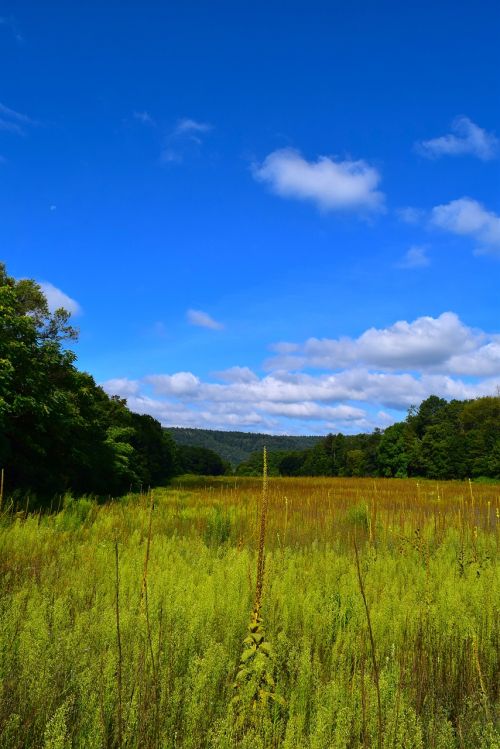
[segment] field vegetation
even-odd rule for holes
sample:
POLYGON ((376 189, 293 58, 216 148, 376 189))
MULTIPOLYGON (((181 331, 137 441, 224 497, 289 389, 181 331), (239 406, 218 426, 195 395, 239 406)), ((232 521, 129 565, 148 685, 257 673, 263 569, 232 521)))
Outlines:
POLYGON ((499 749, 500 589, 498 569, 500 493, 498 485, 389 479, 270 478, 264 494, 258 478, 176 479, 171 487, 99 505, 90 499, 65 497, 61 511, 49 514, 2 511, 0 530, 0 742, 1 749, 101 749, 115 747, 178 749, 229 748, 338 749, 499 749), (265 519, 265 548, 260 542, 265 519))

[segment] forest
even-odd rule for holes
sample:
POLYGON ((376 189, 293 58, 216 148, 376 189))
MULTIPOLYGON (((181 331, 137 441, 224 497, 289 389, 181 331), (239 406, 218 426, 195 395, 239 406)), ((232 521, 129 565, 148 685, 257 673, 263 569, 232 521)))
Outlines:
POLYGON ((220 455, 223 460, 229 463, 234 467, 247 460, 253 452, 262 452, 264 445, 269 451, 278 452, 302 451, 311 448, 321 440, 321 436, 274 435, 252 432, 216 430, 182 427, 169 427, 168 431, 176 443, 180 445, 203 447, 210 449, 220 455))

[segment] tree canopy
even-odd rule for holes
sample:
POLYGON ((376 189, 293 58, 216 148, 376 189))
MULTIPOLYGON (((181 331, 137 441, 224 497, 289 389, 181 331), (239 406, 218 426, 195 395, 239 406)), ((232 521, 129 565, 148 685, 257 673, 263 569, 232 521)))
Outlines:
POLYGON ((61 308, 51 313, 41 287, 32 280, 16 280, 8 275, 4 265, 0 263, 0 466, 5 469, 7 489, 19 492, 31 492, 41 498, 65 491, 114 495, 136 488, 165 482, 175 471, 175 444, 156 420, 149 416, 131 413, 123 399, 108 396, 89 374, 80 371, 75 367, 76 354, 66 344, 77 339, 77 331, 70 325, 68 312, 61 308))

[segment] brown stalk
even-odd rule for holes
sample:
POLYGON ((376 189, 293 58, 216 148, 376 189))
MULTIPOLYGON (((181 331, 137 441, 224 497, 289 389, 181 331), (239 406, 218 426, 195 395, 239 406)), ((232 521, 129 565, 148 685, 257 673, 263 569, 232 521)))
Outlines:
POLYGON ((262 498, 260 519, 259 540, 258 550, 257 569, 255 604, 255 609, 258 613, 261 605, 265 566, 265 539, 267 516, 268 506, 267 483, 267 451, 265 446, 263 449, 263 470, 262 493, 262 498))

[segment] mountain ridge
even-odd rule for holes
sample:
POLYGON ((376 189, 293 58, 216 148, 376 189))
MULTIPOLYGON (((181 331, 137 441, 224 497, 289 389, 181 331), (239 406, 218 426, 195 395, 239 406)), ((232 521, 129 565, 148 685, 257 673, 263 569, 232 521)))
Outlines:
POLYGON ((276 451, 281 450, 288 451, 303 450, 314 446, 323 437, 312 435, 305 436, 283 435, 273 435, 269 434, 227 430, 215 430, 186 427, 166 427, 165 429, 177 444, 204 447, 215 451, 225 460, 229 461, 233 467, 245 460, 254 452, 261 449, 265 446, 270 450, 276 451))

